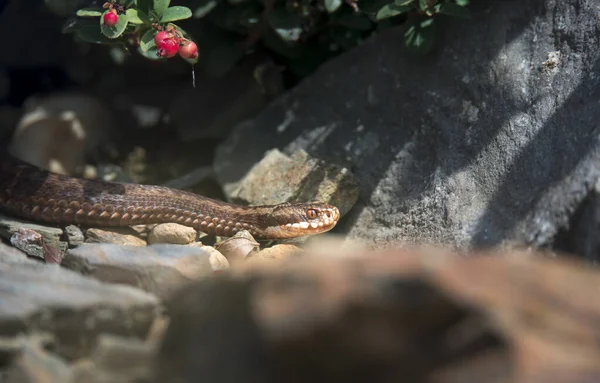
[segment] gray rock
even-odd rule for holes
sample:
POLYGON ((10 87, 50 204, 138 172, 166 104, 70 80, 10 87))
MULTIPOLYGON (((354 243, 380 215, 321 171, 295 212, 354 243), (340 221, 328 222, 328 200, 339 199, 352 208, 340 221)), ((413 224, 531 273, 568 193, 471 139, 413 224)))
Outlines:
MULTIPOLYGON (((275 149, 266 153, 263 159, 252 168, 240 182, 228 183, 224 181, 224 189, 230 199, 247 204, 259 205, 301 201, 309 202, 314 201, 330 203, 338 207, 342 216, 348 212, 358 199, 359 191, 355 178, 347 169, 340 166, 332 165, 311 157, 304 150, 299 150, 288 156, 275 149)), ((215 165, 217 174, 223 174, 227 173, 226 163, 217 162, 215 165), (221 166, 226 166, 222 173, 221 166)))
POLYGON ((83 243, 85 239, 82 230, 77 226, 73 225, 69 225, 65 227, 65 233, 67 237, 67 240, 70 247, 75 247, 79 246, 83 243))
POLYGON ((85 244, 67 252, 62 262, 63 266, 106 282, 117 283, 132 285, 153 293, 162 298, 169 296, 174 290, 191 281, 202 279, 212 275, 214 271, 226 269, 230 266, 226 258, 216 252, 209 252, 200 247, 168 244, 157 244, 144 247, 130 246, 120 246, 112 244, 85 244))
POLYGON ((90 347, 99 333, 109 333, 126 336, 144 337, 156 316, 159 302, 157 297, 129 286, 112 285, 88 278, 54 264, 50 265, 35 261, 25 262, 7 254, 4 248, 0 248, 0 327, 4 336, 8 336, 37 331, 46 331, 54 335, 57 341, 55 352, 59 355, 70 360, 86 355, 90 351, 90 347))
POLYGON ((288 155, 301 148, 318 158, 349 167, 359 180, 362 195, 352 214, 339 224, 336 231, 375 242, 428 240, 468 247, 491 246, 510 240, 537 246, 551 245, 558 230, 567 225, 572 213, 600 177, 598 133, 600 86, 600 38, 598 1, 584 0, 519 2, 515 0, 472 3, 473 16, 468 22, 452 18, 438 18, 436 49, 427 57, 413 57, 402 46, 404 28, 390 28, 357 48, 321 66, 314 75, 276 101, 251 122, 239 125, 217 154, 214 162, 221 164, 221 185, 239 181, 266 151, 276 147, 288 155), (558 66, 550 68, 547 59, 555 60, 560 51, 558 66))
MULTIPOLYGON (((67 242, 61 241, 63 230, 57 227, 45 226, 0 214, 0 237, 9 240, 20 228, 33 230, 42 236, 45 244, 55 248, 62 252, 66 251, 68 246, 67 242)), ((27 251, 28 255, 42 259, 44 259, 44 252, 41 246, 37 245, 32 245, 27 247, 27 251)))

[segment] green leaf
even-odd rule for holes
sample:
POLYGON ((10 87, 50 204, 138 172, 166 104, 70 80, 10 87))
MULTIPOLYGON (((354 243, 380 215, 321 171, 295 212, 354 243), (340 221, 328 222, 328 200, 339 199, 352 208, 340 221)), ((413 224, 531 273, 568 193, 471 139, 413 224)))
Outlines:
POLYGON ((148 51, 142 51, 139 46, 138 49, 138 53, 144 57, 151 60, 158 61, 165 60, 167 59, 158 56, 157 53, 157 48, 158 47, 154 46, 153 47, 147 50, 148 51))
POLYGON ((425 28, 433 25, 434 20, 433 18, 429 18, 424 20, 418 25, 422 28, 425 28))
POLYGON ((107 37, 111 39, 115 39, 119 37, 124 32, 126 28, 128 23, 127 16, 124 14, 118 15, 118 22, 113 26, 108 26, 104 24, 103 20, 106 13, 111 12, 108 10, 100 17, 100 22, 101 32, 107 37))
POLYGON ((268 21, 273 30, 278 34, 280 38, 287 42, 297 42, 302 33, 302 18, 298 15, 279 7, 268 14, 268 21))
POLYGON ((136 7, 138 11, 142 11, 143 12, 147 15, 149 15, 150 11, 154 10, 153 9, 154 3, 153 5, 153 0, 136 0, 136 7))
POLYGON ((166 9, 162 15, 160 22, 162 23, 175 21, 179 20, 183 20, 192 17, 192 12, 189 8, 182 6, 174 6, 166 9))
POLYGON ((468 8, 452 3, 445 3, 441 9, 441 13, 452 16, 456 17, 465 18, 470 18, 471 16, 470 10, 468 8))
POLYGON ((170 0, 153 0, 153 7, 154 11, 158 14, 159 17, 163 17, 162 16, 165 11, 169 6, 170 2, 170 0))
POLYGON ((263 37, 263 42, 268 48, 289 59, 298 59, 302 56, 305 51, 305 47, 301 44, 291 44, 285 41, 272 29, 268 29, 263 37))
POLYGON ((342 4, 342 0, 324 0, 325 7, 327 11, 327 12, 332 13, 336 11, 342 4))
POLYGON ((405 40, 405 45, 407 49, 415 53, 422 54, 426 54, 432 49, 434 40, 435 25, 432 18, 419 23, 415 23, 410 26, 404 34, 405 40))
POLYGON ((407 12, 413 8, 409 5, 400 6, 390 3, 381 8, 377 13, 376 20, 381 20, 392 17, 400 15, 407 12))
POLYGON ((126 16, 129 23, 136 24, 140 24, 149 23, 149 21, 144 13, 135 9, 127 9, 126 12, 126 16))
POLYGON ((154 39, 156 32, 154 29, 150 28, 141 38, 139 47, 141 51, 145 53, 152 48, 156 47, 154 39))
POLYGON ((459 6, 463 6, 463 7, 468 5, 469 4, 469 0, 456 0, 456 4, 459 6))
POLYGON ((119 42, 107 38, 101 31, 96 22, 94 22, 93 25, 84 25, 80 26, 74 31, 76 37, 83 41, 96 44, 114 44, 119 42))
POLYGON ((193 17, 197 19, 202 18, 212 11, 217 5, 217 1, 212 0, 214 1, 210 1, 205 4, 201 6, 197 7, 193 13, 193 17))
POLYGON ((408 6, 416 0, 395 0, 395 4, 398 6, 408 6))
POLYGON ((300 27, 302 20, 300 16, 294 13, 289 12, 285 9, 281 8, 277 8, 268 13, 268 21, 271 27, 275 29, 287 29, 300 27))
POLYGON ((103 14, 103 10, 98 8, 85 8, 78 10, 76 13, 77 16, 84 17, 98 17, 102 15, 103 14))

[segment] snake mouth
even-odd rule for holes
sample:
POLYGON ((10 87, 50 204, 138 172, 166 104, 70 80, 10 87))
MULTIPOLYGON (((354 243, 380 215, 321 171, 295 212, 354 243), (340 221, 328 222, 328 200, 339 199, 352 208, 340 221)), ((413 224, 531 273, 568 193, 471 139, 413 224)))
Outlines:
POLYGON ((302 214, 296 214, 294 222, 281 223, 266 229, 269 234, 281 238, 290 238, 307 236, 326 232, 334 228, 340 219, 340 214, 339 209, 334 206, 325 204, 313 205, 307 204, 299 208, 302 214))

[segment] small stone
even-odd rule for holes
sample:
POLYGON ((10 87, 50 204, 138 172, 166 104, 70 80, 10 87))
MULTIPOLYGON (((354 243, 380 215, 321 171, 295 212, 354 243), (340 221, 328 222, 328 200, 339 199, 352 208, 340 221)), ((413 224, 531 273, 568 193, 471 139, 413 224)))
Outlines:
POLYGON ((233 236, 215 245, 215 248, 227 258, 231 262, 235 262, 246 259, 256 252, 260 249, 260 245, 247 230, 241 230, 233 236))
POLYGON ((150 232, 148 238, 148 243, 153 244, 165 243, 166 244, 189 244, 195 241, 197 237, 197 231, 190 227, 175 223, 163 223, 155 226, 150 232))
POLYGON ((83 233, 81 229, 77 226, 73 225, 69 225, 65 227, 65 233, 67 236, 67 240, 70 246, 71 247, 75 247, 79 246, 84 243, 85 238, 83 233))
POLYGON ((262 250, 255 255, 250 258, 252 261, 261 260, 274 261, 272 260, 279 261, 284 260, 290 257, 292 257, 304 251, 296 245, 290 244, 278 244, 271 247, 266 248, 262 250))
POLYGON ((85 243, 108 243, 127 246, 147 246, 146 242, 138 236, 138 233, 134 230, 128 227, 123 227, 121 228, 112 228, 108 229, 91 228, 86 231, 86 237, 85 243))

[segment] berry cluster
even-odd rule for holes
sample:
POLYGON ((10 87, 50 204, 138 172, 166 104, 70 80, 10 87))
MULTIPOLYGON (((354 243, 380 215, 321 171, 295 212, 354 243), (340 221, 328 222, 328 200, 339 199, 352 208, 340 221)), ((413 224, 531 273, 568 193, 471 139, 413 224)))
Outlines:
POLYGON ((178 53, 182 58, 193 59, 198 58, 198 52, 197 45, 192 41, 185 38, 174 28, 167 28, 167 30, 161 30, 155 35, 154 39, 157 49, 157 56, 163 58, 170 58, 174 56, 178 53))

